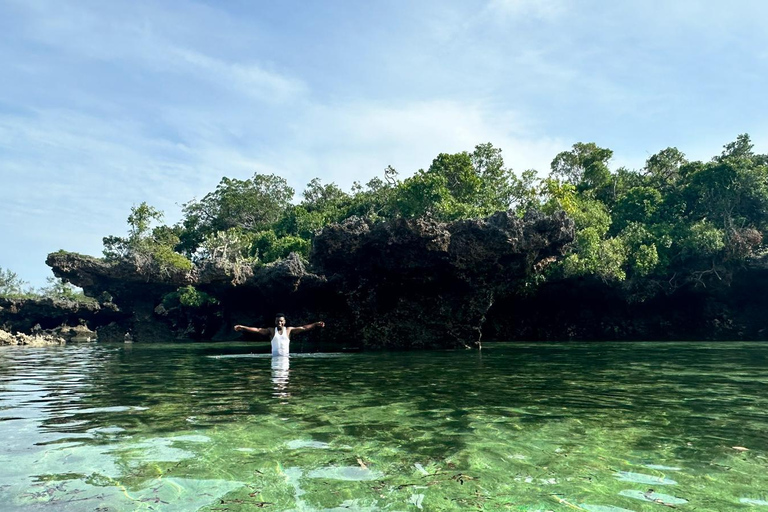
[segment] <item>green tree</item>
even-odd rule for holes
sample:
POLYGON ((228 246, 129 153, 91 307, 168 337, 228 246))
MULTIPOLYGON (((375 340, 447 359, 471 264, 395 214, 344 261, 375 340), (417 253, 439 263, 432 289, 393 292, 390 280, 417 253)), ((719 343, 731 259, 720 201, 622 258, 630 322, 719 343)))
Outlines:
POLYGON ((674 147, 669 147, 648 158, 644 170, 649 179, 649 185, 657 188, 661 190, 667 190, 675 186, 680 179, 680 168, 688 162, 684 154, 674 147))
POLYGON ((408 178, 401 183, 394 196, 395 210, 404 217, 409 218, 428 216, 440 221, 448 221, 475 216, 479 216, 479 210, 471 205, 457 201, 449 188, 447 179, 442 173, 419 170, 414 176, 408 178))
POLYGON ((384 179, 375 177, 368 181, 364 187, 356 182, 347 207, 347 217, 354 215, 361 217, 366 217, 375 221, 389 219, 396 216, 395 197, 401 183, 398 177, 398 172, 391 166, 387 166, 384 172, 384 179))
POLYGON ((309 240, 297 236, 289 235, 278 237, 273 230, 267 230, 255 234, 253 240, 251 247, 251 255, 257 258, 261 263, 267 263, 281 259, 286 258, 291 252, 295 252, 304 258, 308 257, 311 244, 309 240))
POLYGON ((530 185, 531 178, 530 174, 525 175, 526 181, 520 182, 505 165, 500 150, 489 143, 477 145, 472 153, 464 152, 454 154, 440 153, 426 171, 420 170, 413 176, 398 184, 392 198, 393 210, 404 217, 414 217, 428 215, 438 220, 445 221, 486 216, 498 211, 507 211, 517 197, 530 199, 530 191, 523 190, 530 185))
POLYGON ((661 260, 659 254, 656 237, 642 222, 629 222, 621 232, 617 238, 621 240, 626 250, 626 266, 629 275, 633 277, 643 277, 652 273, 657 270, 661 260))
POLYGON ((128 237, 108 236, 103 238, 104 249, 103 253, 107 260, 116 260, 126 258, 132 258, 138 267, 145 270, 155 267, 162 271, 187 271, 192 269, 192 262, 188 259, 175 251, 175 247, 179 245, 180 240, 177 234, 179 228, 170 228, 163 225, 152 228, 152 223, 162 221, 163 213, 143 201, 139 206, 133 206, 128 217, 129 233, 128 237))
POLYGON ((4 269, 0 266, 0 296, 5 297, 12 297, 24 295, 25 293, 24 289, 28 286, 28 283, 21 279, 18 274, 8 269, 4 269))
POLYGON ((68 282, 65 282, 59 278, 50 276, 46 279, 47 285, 39 290, 39 295, 49 298, 83 302, 96 302, 96 300, 86 296, 82 290, 68 282))
POLYGON ((343 191, 334 183, 323 185, 319 178, 313 178, 307 185, 302 195, 304 199, 301 204, 309 211, 317 210, 324 211, 331 209, 336 209, 345 203, 349 201, 349 195, 343 191))
POLYGON ((315 232, 324 226, 332 223, 339 222, 348 217, 352 200, 351 196, 343 191, 334 182, 324 186, 319 178, 314 178, 307 185, 303 193, 304 200, 298 205, 288 207, 280 221, 275 224, 274 229, 279 236, 296 235, 307 240, 311 239, 315 232))
POLYGON ((710 219, 727 232, 739 228, 748 226, 763 227, 768 219, 768 167, 754 165, 749 159, 739 157, 718 160, 700 166, 690 173, 683 193, 687 206, 687 212, 693 221, 704 219, 710 219))
POLYGON ((252 178, 245 180, 222 178, 215 191, 208 194, 199 201, 191 201, 183 205, 184 218, 182 222, 184 229, 181 239, 181 249, 190 254, 194 252, 206 235, 219 231, 225 231, 231 228, 240 228, 246 231, 255 232, 270 228, 282 217, 294 195, 294 189, 290 187, 285 179, 275 175, 267 175, 255 173, 252 178))
POLYGON ((514 199, 521 200, 520 194, 522 191, 520 186, 525 187, 529 180, 535 179, 535 170, 532 177, 529 171, 524 171, 519 181, 510 168, 505 167, 500 148, 496 148, 490 143, 484 143, 476 146, 470 157, 475 173, 480 179, 482 185, 479 191, 479 197, 474 201, 481 209, 483 215, 489 215, 499 211, 507 211, 511 206, 514 199))
POLYGON ((663 202, 662 194, 657 189, 649 187, 639 186, 630 189, 617 201, 613 208, 612 212, 613 228, 614 232, 618 232, 625 228, 628 224, 633 223, 649 224, 653 222, 657 213, 663 202))
POLYGON ((577 186, 580 191, 589 190, 598 190, 608 186, 611 179, 611 174, 608 166, 608 162, 614 154, 611 150, 599 147, 594 143, 575 143, 570 151, 561 152, 554 158, 551 164, 551 173, 553 177, 561 179, 567 183, 577 186))
POLYGON ((626 278, 625 264, 627 257, 627 250, 622 239, 607 236, 611 223, 610 212, 604 203, 579 192, 574 184, 560 182, 558 179, 550 178, 543 180, 542 193, 545 199, 541 209, 546 213, 551 214, 559 210, 565 211, 574 221, 576 228, 576 238, 570 252, 563 260, 561 266, 565 276, 595 275, 605 281, 622 280, 626 278))
POLYGON ((714 158, 713 160, 720 162, 731 159, 750 159, 755 156, 753 150, 754 146, 749 135, 747 133, 738 135, 735 141, 726 144, 720 156, 714 158))
POLYGON ((510 206, 514 205, 516 213, 522 217, 528 210, 535 209, 540 209, 541 205, 540 198, 541 193, 539 189, 540 179, 538 178, 537 171, 533 169, 529 169, 522 172, 519 178, 513 174, 509 177, 510 189, 509 198, 510 196, 510 206))
MULTIPOLYGON (((108 259, 118 259, 136 253, 145 253, 149 251, 152 244, 150 228, 153 222, 161 222, 163 218, 163 213, 145 202, 137 206, 133 206, 127 220, 129 227, 129 233, 127 238, 112 236, 103 237, 104 251, 104 256, 108 259)), ((165 231, 162 235, 166 236, 165 231)))
POLYGON ((441 186, 445 187, 456 202, 474 204, 482 187, 482 180, 473 166, 472 157, 466 152, 454 154, 441 153, 434 160, 426 173, 443 178, 441 186))

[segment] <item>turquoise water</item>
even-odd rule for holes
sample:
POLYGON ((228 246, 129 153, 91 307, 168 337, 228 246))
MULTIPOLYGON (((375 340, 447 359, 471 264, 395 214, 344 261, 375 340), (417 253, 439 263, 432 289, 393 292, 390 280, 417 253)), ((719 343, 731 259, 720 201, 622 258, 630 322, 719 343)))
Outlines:
POLYGON ((3 347, 0 354, 0 511, 246 510, 541 510, 602 512, 684 510, 699 511, 768 510, 768 344, 646 343, 558 344, 492 344, 479 351, 339 354, 295 354, 288 360, 271 360, 263 344, 203 344, 176 345, 77 345, 43 348, 3 347))

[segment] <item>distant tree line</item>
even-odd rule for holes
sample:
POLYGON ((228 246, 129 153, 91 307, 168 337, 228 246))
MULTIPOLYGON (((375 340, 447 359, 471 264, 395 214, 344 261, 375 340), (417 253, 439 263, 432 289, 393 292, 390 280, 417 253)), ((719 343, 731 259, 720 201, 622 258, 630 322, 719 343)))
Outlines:
POLYGON ((88 297, 78 288, 57 278, 51 276, 47 278, 47 285, 39 288, 35 288, 21 278, 13 271, 0 267, 0 297, 21 299, 40 298, 47 298, 80 301, 93 301, 94 299, 88 297))

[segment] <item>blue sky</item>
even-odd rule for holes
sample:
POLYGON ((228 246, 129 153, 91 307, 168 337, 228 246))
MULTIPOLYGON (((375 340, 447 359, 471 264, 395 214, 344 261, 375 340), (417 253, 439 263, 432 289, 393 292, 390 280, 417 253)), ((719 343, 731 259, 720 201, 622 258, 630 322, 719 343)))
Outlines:
POLYGON ((613 166, 640 167, 649 155, 673 145, 693 159, 708 159, 740 133, 749 132, 759 152, 768 151, 768 1, 577 1, 559 0, 282 1, 0 0, 0 183, 3 208, 0 217, 0 265, 39 287, 51 273, 43 259, 58 248, 100 256, 103 235, 124 235, 130 207, 144 201, 164 211, 169 224, 180 219, 180 204, 213 190, 222 176, 246 179, 255 172, 280 174, 299 192, 313 176, 348 189, 354 180, 365 182, 391 164, 404 176, 427 166, 438 153, 468 150, 485 141, 502 148, 506 163, 518 171, 533 167, 545 173, 553 156, 577 142, 595 142, 614 151, 613 166))

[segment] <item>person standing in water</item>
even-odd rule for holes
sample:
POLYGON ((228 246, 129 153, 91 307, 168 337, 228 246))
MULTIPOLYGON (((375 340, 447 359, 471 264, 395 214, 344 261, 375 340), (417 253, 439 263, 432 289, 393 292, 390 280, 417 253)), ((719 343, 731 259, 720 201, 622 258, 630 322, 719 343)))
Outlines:
POLYGON ((289 356, 289 347, 291 334, 296 334, 308 331, 318 327, 323 328, 326 324, 321 321, 298 327, 290 327, 286 326, 285 316, 280 313, 275 316, 275 327, 271 328, 262 328, 250 327, 242 325, 235 325, 234 330, 240 332, 248 332, 271 337, 271 347, 273 356, 289 356))

